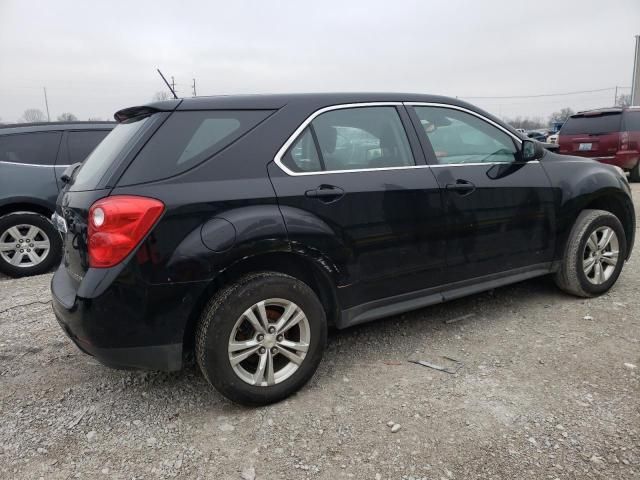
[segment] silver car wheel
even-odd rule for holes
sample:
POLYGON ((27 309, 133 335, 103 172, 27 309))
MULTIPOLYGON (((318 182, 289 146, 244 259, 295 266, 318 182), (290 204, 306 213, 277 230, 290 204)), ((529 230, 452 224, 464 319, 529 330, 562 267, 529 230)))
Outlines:
POLYGON ((293 302, 278 298, 270 298, 257 303, 245 311, 237 320, 230 334, 228 345, 228 355, 229 361, 236 375, 246 383, 257 386, 271 386, 284 381, 293 375, 303 362, 309 348, 311 332, 309 322, 304 312, 293 302))
POLYGON ((618 238, 614 230, 609 227, 605 226, 597 229, 591 233, 585 245, 583 256, 583 271, 588 281, 593 284, 598 285, 605 283, 611 276, 615 270, 619 259, 619 243, 618 238))
POLYGON ((51 247, 49 238, 43 230, 33 225, 25 224, 21 224, 12 226, 0 234, 0 257, 6 262, 15 267, 22 268, 33 267, 43 262, 49 253, 51 247))

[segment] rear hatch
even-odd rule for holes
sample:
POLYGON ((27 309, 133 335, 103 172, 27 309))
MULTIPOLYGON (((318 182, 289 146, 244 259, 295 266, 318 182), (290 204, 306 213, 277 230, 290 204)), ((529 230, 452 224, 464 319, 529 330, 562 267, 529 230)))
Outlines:
POLYGON ((83 278, 89 266, 87 245, 88 221, 89 208, 95 201, 108 196, 118 178, 136 153, 156 128, 169 114, 156 109, 144 108, 123 110, 117 114, 118 124, 93 151, 80 167, 74 171, 72 177, 60 194, 57 201, 56 222, 64 237, 63 254, 63 264, 76 287, 83 278))
POLYGON ((622 125, 622 112, 618 110, 608 111, 581 112, 570 117, 561 128, 558 141, 560 148, 559 153, 595 158, 612 157, 616 154, 620 141, 620 133, 622 125))

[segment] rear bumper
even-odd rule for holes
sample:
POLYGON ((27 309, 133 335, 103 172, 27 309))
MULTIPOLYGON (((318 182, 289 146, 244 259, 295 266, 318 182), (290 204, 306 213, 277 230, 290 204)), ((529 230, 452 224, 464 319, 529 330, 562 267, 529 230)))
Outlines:
POLYGON ((194 303, 181 285, 139 286, 126 288, 116 281, 93 298, 77 297, 73 281, 69 276, 65 267, 61 265, 54 275, 51 284, 53 311, 62 329, 81 350, 109 367, 172 371, 179 370, 182 366, 184 334, 190 311, 194 303))
POLYGON ((615 156, 599 157, 593 158, 603 163, 612 165, 617 166, 625 170, 630 170, 634 168, 640 159, 640 152, 632 150, 628 151, 623 151, 617 152, 615 156))

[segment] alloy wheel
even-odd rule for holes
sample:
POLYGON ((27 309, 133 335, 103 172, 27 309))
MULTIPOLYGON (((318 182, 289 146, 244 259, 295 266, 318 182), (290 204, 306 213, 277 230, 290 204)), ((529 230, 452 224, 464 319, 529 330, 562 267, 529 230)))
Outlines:
POLYGON ((9 228, 0 234, 0 257, 6 262, 15 267, 24 268, 33 267, 43 262, 49 253, 51 247, 50 240, 46 233, 41 229, 33 225, 25 224, 18 224, 9 228))
POLYGON ((619 243, 618 238, 614 230, 606 225, 597 229, 591 233, 585 245, 583 256, 583 270, 586 277, 589 282, 596 285, 602 284, 608 280, 615 271, 619 258, 619 243))
POLYGON ((258 302, 246 310, 237 320, 230 334, 228 345, 228 357, 233 370, 240 379, 249 384, 257 386, 272 386, 290 378, 298 369, 304 360, 310 344, 311 329, 306 315, 294 302, 278 298, 272 298, 258 302))

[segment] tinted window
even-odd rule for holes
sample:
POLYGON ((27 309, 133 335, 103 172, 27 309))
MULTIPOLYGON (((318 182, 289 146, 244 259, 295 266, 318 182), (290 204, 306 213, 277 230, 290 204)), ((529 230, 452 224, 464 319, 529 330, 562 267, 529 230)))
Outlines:
POLYGON ((71 131, 67 133, 68 163, 71 164, 84 161, 97 145, 105 138, 109 131, 104 131, 97 130, 93 131, 71 131))
POLYGON ((71 188, 74 190, 87 190, 96 188, 102 178, 116 158, 133 146, 138 138, 145 124, 149 121, 150 117, 139 117, 124 122, 117 125, 91 153, 77 172, 71 188))
POLYGON ((427 135, 439 164, 448 164, 494 162, 505 163, 515 161, 517 150, 510 135, 476 116, 454 109, 435 107, 414 107, 422 126, 422 131, 427 135))
POLYGON ((8 135, 0 136, 0 161, 37 165, 53 165, 56 159, 61 136, 61 132, 41 132, 36 133, 8 135))
POLYGON ((618 113, 611 114, 603 114, 588 116, 583 116, 569 117, 560 130, 560 135, 591 134, 597 134, 617 132, 620 131, 622 114, 618 113))
POLYGON ((358 107, 360 108, 339 109, 326 112, 316 117, 284 157, 283 162, 292 170, 298 172, 323 170, 330 171, 377 168, 399 167, 415 165, 406 134, 395 107, 358 107), (313 141, 314 137, 317 142, 318 151, 313 141))
POLYGON ((126 171, 120 183, 124 185, 152 181, 170 177, 192 168, 228 146, 269 115, 272 111, 262 110, 241 110, 237 111, 190 111, 174 112, 149 141, 126 171))
POLYGON ((640 111, 628 111, 624 113, 624 126, 625 130, 630 131, 640 131, 640 111))

